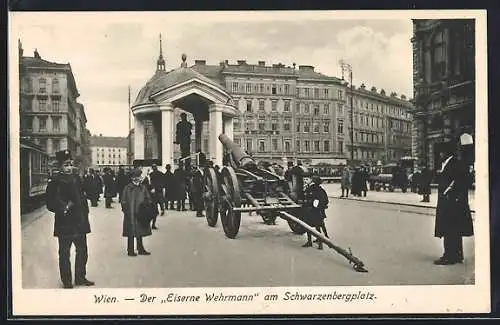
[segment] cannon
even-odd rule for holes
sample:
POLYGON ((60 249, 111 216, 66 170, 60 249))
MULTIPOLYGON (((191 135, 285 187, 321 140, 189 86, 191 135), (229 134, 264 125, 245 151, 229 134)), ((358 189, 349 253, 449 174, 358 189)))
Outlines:
POLYGON ((219 215, 225 235, 232 240, 238 235, 241 222, 241 216, 243 212, 255 212, 261 215, 264 221, 279 217, 286 220, 292 232, 300 235, 308 232, 346 258, 353 264, 356 271, 366 272, 363 262, 347 251, 337 246, 302 220, 302 216, 306 214, 308 208, 305 203, 303 177, 308 175, 302 172, 293 173, 289 182, 282 177, 264 168, 260 167, 254 159, 226 135, 222 133, 219 138, 225 150, 223 166, 220 171, 212 167, 204 167, 203 196, 207 222, 210 227, 216 227, 219 215))

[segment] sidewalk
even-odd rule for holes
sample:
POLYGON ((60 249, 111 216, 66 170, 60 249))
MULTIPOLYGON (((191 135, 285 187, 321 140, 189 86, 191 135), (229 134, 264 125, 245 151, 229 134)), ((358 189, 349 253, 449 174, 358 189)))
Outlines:
POLYGON ((24 228, 28 226, 39 218, 48 214, 51 214, 51 212, 47 210, 46 206, 43 206, 28 213, 26 213, 21 215, 21 227, 24 228))
MULTIPOLYGON (((395 190, 395 192, 383 191, 368 191, 366 197, 356 197, 351 195, 347 198, 341 198, 342 191, 339 183, 333 184, 322 184, 330 198, 335 198, 371 202, 402 205, 435 209, 437 205, 437 189, 432 189, 430 198, 430 202, 419 202, 422 200, 422 196, 413 192, 402 193, 401 190, 395 190)), ((475 212, 475 191, 469 191, 469 204, 472 212, 475 212)))

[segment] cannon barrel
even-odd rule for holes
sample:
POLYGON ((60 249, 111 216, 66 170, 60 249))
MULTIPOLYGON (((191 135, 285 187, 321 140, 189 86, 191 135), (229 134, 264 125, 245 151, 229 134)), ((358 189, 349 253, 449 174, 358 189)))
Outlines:
POLYGON ((218 138, 223 145, 225 149, 226 149, 230 152, 231 156, 236 164, 241 168, 247 169, 256 168, 256 163, 254 159, 239 146, 234 142, 225 134, 220 134, 218 138))

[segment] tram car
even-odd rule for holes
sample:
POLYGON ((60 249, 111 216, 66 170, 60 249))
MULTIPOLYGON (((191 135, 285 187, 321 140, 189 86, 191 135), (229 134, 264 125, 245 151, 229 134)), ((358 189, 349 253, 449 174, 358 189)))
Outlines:
POLYGON ((45 150, 31 141, 21 138, 20 143, 20 185, 21 213, 29 212, 42 206, 45 201, 45 193, 49 176, 49 157, 45 150))

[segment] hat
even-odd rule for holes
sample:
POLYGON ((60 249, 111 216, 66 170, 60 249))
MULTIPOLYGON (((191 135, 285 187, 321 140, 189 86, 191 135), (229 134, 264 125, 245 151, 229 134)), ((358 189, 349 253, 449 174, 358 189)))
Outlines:
POLYGON ((312 183, 316 184, 318 185, 322 183, 322 181, 320 177, 316 175, 314 175, 311 179, 312 183))
POLYGON ((141 177, 142 176, 142 172, 141 169, 137 168, 135 169, 131 172, 131 178, 141 177))
POLYGON ((61 164, 65 161, 67 160, 71 160, 72 159, 71 152, 68 150, 61 150, 63 151, 58 151, 55 153, 56 159, 59 164, 61 164))

